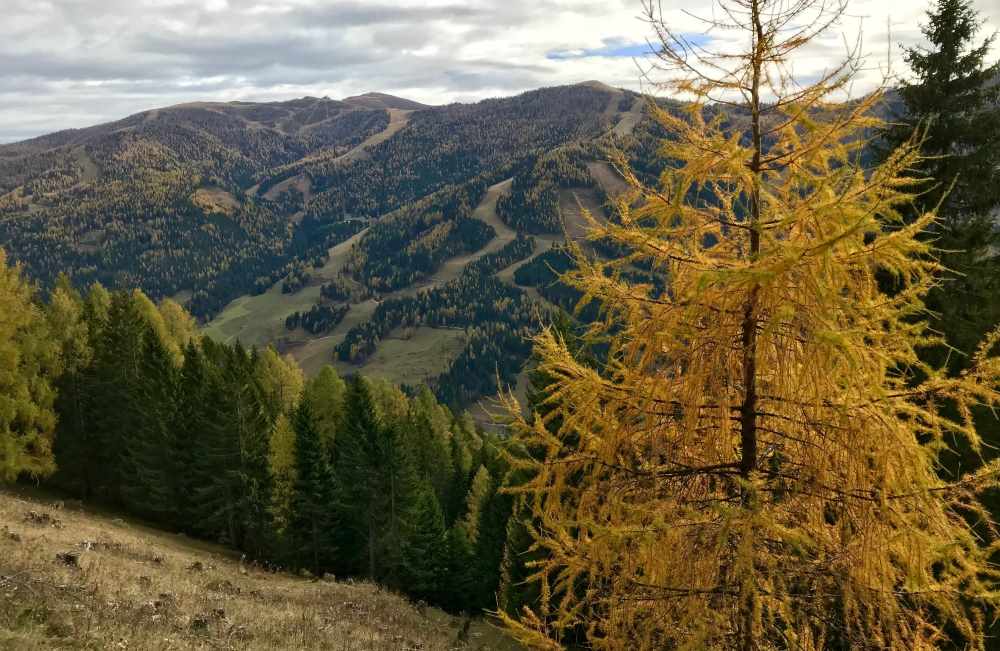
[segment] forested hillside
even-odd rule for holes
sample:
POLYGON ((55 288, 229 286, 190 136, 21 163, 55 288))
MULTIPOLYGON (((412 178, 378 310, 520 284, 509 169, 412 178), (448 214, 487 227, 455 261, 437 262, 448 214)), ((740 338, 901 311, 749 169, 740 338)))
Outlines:
POLYGON ((480 430, 465 413, 450 410, 423 387, 408 395, 392 384, 356 376, 344 380, 329 366, 308 381, 294 361, 272 350, 221 344, 200 335, 191 316, 169 298, 156 304, 139 290, 110 292, 96 282, 81 295, 62 276, 47 301, 40 300, 18 267, 9 267, 0 249, 0 305, 10 320, 0 323, 0 354, 13 362, 13 373, 0 374, 0 480, 32 477, 77 498, 118 509, 169 530, 228 545, 264 567, 290 569, 311 575, 365 578, 451 612, 475 613, 495 607, 501 589, 518 594, 518 586, 502 587, 508 523, 515 499, 499 491, 517 451, 500 437, 480 430))
MULTIPOLYGON (((50 287, 59 272, 68 273, 79 288, 96 280, 111 288, 139 287, 155 299, 176 295, 199 318, 210 317, 239 295, 261 292, 297 269, 325 260, 329 248, 359 230, 363 225, 447 187, 478 178, 499 180, 532 152, 602 133, 613 92, 587 84, 539 90, 511 98, 435 107, 375 93, 339 101, 311 98, 275 103, 197 103, 147 111, 110 124, 63 132, 0 147, 0 243, 39 280, 50 287)), ((455 226, 444 226, 424 235, 432 258, 482 243, 484 234, 448 234, 455 226), (442 248, 441 239, 469 240, 442 248)))

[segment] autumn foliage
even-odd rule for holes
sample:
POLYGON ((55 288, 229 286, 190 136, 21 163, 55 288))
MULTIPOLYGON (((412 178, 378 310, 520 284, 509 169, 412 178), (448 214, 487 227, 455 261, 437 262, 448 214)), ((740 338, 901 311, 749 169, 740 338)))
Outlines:
POLYGON ((868 135, 882 125, 873 113, 881 94, 843 101, 859 61, 852 55, 809 87, 797 85, 787 65, 800 49, 843 15, 844 5, 810 0, 722 0, 716 26, 745 30, 745 52, 711 54, 670 30, 651 2, 648 14, 662 43, 660 72, 680 73, 669 85, 694 100, 683 112, 649 108, 670 135, 659 152, 671 163, 656 183, 647 183, 620 165, 634 192, 618 202, 615 220, 593 224, 592 238, 612 242, 628 254, 610 261, 580 247, 567 280, 603 309, 588 338, 608 343, 607 361, 587 364, 552 330, 537 337, 538 370, 550 378, 542 417, 524 418, 513 409, 519 439, 532 454, 519 459, 529 481, 514 489, 533 507, 534 575, 542 602, 506 623, 526 644, 554 649, 581 637, 598 649, 932 649, 948 639, 981 649, 987 609, 997 601, 996 530, 977 496, 997 480, 997 462, 950 483, 939 477, 939 458, 960 440, 980 450, 973 409, 1000 406, 1000 330, 984 338, 969 369, 956 378, 922 362, 917 352, 940 341, 926 325, 924 298, 942 272, 931 243, 917 236, 937 219, 933 211, 914 215, 911 206, 926 182, 913 174, 921 162, 920 141, 913 137, 875 168, 861 163, 868 135), (636 267, 658 271, 668 279, 665 294, 627 280, 636 267))

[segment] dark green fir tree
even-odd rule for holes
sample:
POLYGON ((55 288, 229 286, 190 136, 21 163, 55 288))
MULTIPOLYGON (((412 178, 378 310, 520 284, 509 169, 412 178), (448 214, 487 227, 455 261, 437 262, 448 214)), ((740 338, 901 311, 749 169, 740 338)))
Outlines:
POLYGON ((418 494, 408 519, 407 532, 402 546, 403 580, 408 592, 415 597, 433 603, 439 603, 446 598, 449 585, 449 543, 442 509, 432 488, 426 485, 418 494))
POLYGON ((295 566, 308 569, 318 576, 332 566, 335 555, 333 534, 335 530, 333 495, 333 478, 326 453, 325 443, 314 420, 309 401, 303 400, 294 414, 293 423, 295 438, 294 454, 296 471, 296 478, 291 503, 291 513, 286 534, 291 559, 295 566))
POLYGON ((910 138, 916 130, 923 130, 923 152, 927 155, 918 171, 935 182, 918 200, 918 208, 929 209, 943 202, 940 212, 944 225, 988 214, 1000 201, 1000 112, 996 109, 1000 94, 1000 62, 988 66, 987 61, 995 36, 991 35, 977 42, 977 36, 984 22, 970 0, 935 0, 927 13, 927 21, 921 28, 927 43, 904 49, 904 57, 912 72, 912 78, 901 83, 899 90, 901 105, 892 119, 894 125, 885 135, 891 149, 910 138))

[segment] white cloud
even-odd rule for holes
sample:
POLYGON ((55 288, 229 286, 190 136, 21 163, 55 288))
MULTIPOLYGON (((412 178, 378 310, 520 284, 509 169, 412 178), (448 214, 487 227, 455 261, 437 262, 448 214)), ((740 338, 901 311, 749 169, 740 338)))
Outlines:
MULTIPOLYGON (((535 87, 598 79, 613 85, 639 89, 639 73, 628 53, 652 35, 640 18, 640 0, 382 0, 50 0, 5 0, 0 32, 0 142, 110 120, 153 107, 194 100, 280 100, 305 95, 340 97, 373 90, 395 93, 433 104, 512 94, 535 87)), ((813 75, 863 29, 873 69, 863 72, 856 89, 863 90, 879 76, 878 66, 891 52, 897 72, 902 58, 889 41, 916 43, 926 4, 923 0, 852 0, 849 15, 834 33, 796 58, 796 74, 813 75)), ((705 30, 683 11, 705 13, 710 0, 662 0, 670 24, 681 32, 699 34, 705 30)), ((1000 26, 1000 9, 993 0, 974 0, 984 19, 983 36, 1000 26)))

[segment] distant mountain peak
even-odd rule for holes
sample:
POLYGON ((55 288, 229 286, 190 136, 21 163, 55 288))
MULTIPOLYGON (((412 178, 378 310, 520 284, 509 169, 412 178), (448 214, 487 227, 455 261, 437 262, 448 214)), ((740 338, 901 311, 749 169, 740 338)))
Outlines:
POLYGON ((342 101, 347 104, 367 108, 377 108, 411 110, 417 110, 429 108, 429 105, 424 104, 411 100, 380 92, 368 92, 366 93, 346 98, 342 101))
POLYGON ((598 80, 586 80, 575 85, 580 86, 584 86, 610 93, 619 93, 621 90, 598 80))

